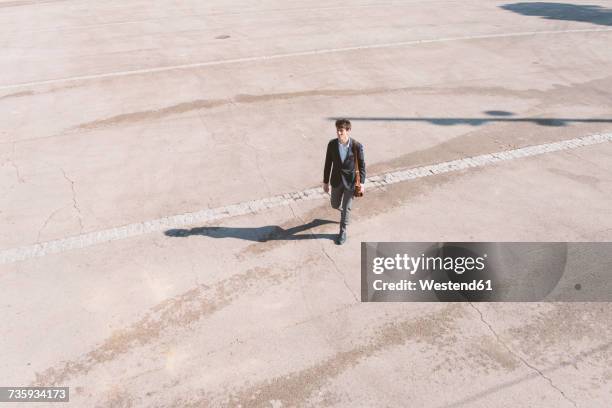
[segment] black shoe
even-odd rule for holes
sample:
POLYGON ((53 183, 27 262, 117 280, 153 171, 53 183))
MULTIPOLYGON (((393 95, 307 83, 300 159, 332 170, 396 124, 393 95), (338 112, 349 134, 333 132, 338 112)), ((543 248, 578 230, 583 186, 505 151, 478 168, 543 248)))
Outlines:
POLYGON ((336 243, 337 245, 341 245, 345 243, 347 239, 347 237, 346 230, 344 230, 340 232, 337 238, 336 243))

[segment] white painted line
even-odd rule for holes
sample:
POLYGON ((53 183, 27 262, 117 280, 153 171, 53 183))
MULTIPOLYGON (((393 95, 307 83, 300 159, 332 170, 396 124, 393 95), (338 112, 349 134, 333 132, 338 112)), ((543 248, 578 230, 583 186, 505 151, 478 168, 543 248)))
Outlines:
POLYGON ((279 59, 353 51, 384 48, 399 47, 423 44, 470 40, 547 35, 577 33, 610 32, 612 28, 595 28, 590 29, 553 30, 477 35, 431 39, 417 40, 337 48, 315 50, 262 56, 256 56, 222 60, 165 66, 153 68, 148 68, 113 72, 53 79, 6 85, 0 86, 0 90, 9 90, 17 88, 33 87, 37 86, 99 79, 178 70, 198 68, 212 66, 279 59))
MULTIPOLYGON (((295 202, 327 198, 321 187, 314 187, 306 190, 264 198, 212 209, 207 209, 191 213, 180 214, 143 222, 103 230, 17 248, 0 251, 0 265, 86 247, 154 232, 192 225, 197 225, 245 214, 254 214, 267 209, 289 205, 295 202)), ((598 134, 551 143, 532 146, 460 159, 416 168, 399 170, 373 176, 367 179, 368 185, 382 187, 408 180, 476 167, 481 167, 503 161, 593 145, 612 141, 612 133, 598 134)))
MULTIPOLYGON (((340 10, 352 10, 358 8, 375 8, 379 9, 385 7, 411 7, 410 3, 414 3, 422 0, 408 2, 404 1, 403 4, 396 4, 392 3, 384 4, 379 3, 371 4, 353 4, 346 6, 302 7, 278 8, 265 9, 261 7, 251 8, 242 8, 238 11, 232 11, 210 12, 181 14, 158 17, 145 18, 136 20, 131 20, 68 26, 58 26, 40 29, 24 29, 5 32, 0 32, 0 35, 15 34, 21 35, 33 33, 65 31, 82 29, 145 23, 152 22, 157 22, 163 24, 173 20, 195 18, 210 18, 222 16, 252 14, 281 13, 301 13, 340 10)), ((453 2, 453 0, 436 0, 439 2, 453 2)), ((56 1, 50 2, 34 4, 56 3, 56 1)), ((125 12, 122 9, 121 12, 116 14, 121 14, 125 12)))

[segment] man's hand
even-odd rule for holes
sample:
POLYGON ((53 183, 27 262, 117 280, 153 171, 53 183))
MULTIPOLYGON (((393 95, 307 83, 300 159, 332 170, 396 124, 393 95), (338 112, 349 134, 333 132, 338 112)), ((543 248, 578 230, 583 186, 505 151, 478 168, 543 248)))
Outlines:
POLYGON ((329 184, 327 183, 323 183, 323 189, 325 193, 329 193, 329 184))

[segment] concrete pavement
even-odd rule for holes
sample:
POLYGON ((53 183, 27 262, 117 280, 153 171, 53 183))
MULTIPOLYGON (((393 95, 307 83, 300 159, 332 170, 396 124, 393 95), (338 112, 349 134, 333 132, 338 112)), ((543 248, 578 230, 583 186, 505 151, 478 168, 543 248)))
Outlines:
MULTIPOLYGON (((365 144, 369 176, 498 152, 612 132, 609 2, 574 2, 571 9, 555 3, 540 3, 538 7, 494 1, 318 2, 149 2, 65 2, 0 1, 1 72, 0 85, 0 210, 2 251, 308 189, 321 183, 324 146, 334 136, 333 117, 351 117, 354 137, 365 144)), ((339 216, 322 197, 212 221, 132 236, 0 265, 0 303, 5 321, 5 335, 0 338, 0 385, 70 385, 72 406, 248 406, 605 407, 612 396, 610 361, 611 309, 607 303, 459 304, 359 304, 360 241, 609 241, 612 236, 612 143, 605 142, 370 188, 356 204, 346 246, 333 245, 339 216)))

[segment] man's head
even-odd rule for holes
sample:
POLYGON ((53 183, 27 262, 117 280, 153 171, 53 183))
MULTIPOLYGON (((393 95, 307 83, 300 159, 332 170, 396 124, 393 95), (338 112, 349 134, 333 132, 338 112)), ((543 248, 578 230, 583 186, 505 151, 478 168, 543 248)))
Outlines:
POLYGON ((343 144, 347 143, 349 137, 349 133, 351 129, 351 124, 349 120, 347 119, 338 119, 335 124, 336 126, 338 140, 343 144))

